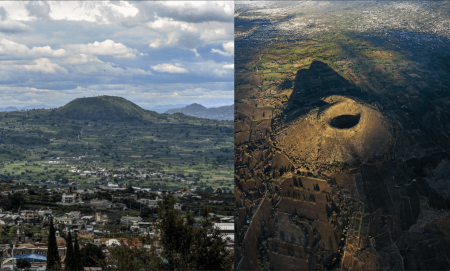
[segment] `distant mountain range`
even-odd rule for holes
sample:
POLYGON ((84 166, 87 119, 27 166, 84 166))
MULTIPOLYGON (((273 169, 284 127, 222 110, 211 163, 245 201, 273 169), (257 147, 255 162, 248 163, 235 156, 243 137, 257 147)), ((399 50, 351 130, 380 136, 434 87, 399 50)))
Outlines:
POLYGON ((224 120, 234 120, 234 105, 225 106, 214 108, 208 108, 196 103, 192 104, 179 109, 171 109, 164 112, 167 114, 182 113, 186 115, 201 118, 211 119, 224 120))
POLYGON ((150 107, 146 108, 146 109, 154 111, 158 113, 162 114, 171 109, 178 109, 186 106, 189 104, 168 104, 166 105, 160 105, 152 107, 150 107))
POLYGON ((51 106, 40 104, 38 105, 32 105, 19 108, 17 107, 11 106, 3 108, 0 108, 0 112, 18 111, 21 110, 38 109, 47 109, 56 108, 56 106, 51 106))

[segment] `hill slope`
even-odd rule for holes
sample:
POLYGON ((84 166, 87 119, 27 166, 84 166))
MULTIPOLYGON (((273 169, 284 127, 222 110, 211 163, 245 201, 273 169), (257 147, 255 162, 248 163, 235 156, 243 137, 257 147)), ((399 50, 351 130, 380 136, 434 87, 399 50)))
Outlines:
POLYGON ((234 105, 224 106, 216 108, 207 108, 199 104, 195 103, 180 109, 170 109, 164 113, 170 114, 177 113, 182 113, 186 115, 193 116, 200 118, 212 119, 223 120, 234 120, 234 105))
POLYGON ((152 111, 148 111, 143 109, 137 105, 121 97, 111 96, 97 96, 99 97, 78 98, 70 102, 61 108, 57 109, 55 113, 61 116, 72 119, 93 120, 122 121, 129 120, 144 119, 157 116, 158 114, 152 111))

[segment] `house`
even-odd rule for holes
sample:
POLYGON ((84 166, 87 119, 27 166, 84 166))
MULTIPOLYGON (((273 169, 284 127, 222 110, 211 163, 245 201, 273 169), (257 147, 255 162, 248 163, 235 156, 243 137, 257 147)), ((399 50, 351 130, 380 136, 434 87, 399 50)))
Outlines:
POLYGON ((119 185, 111 183, 109 183, 108 182, 107 187, 114 189, 115 188, 119 188, 119 185))
POLYGON ((73 224, 73 223, 75 219, 75 218, 63 216, 61 217, 54 217, 55 223, 67 225, 69 225, 73 224))
POLYGON ((179 203, 175 203, 174 206, 175 209, 179 211, 181 211, 183 206, 183 204, 179 203))
POLYGON ((140 199, 136 201, 138 202, 149 207, 150 208, 156 208, 158 207, 158 203, 163 200, 161 198, 160 200, 157 196, 155 200, 145 199, 140 199))
POLYGON ((20 216, 21 215, 14 214, 8 213, 10 214, 4 214, 0 215, 0 219, 7 225, 19 225, 21 223, 20 216))
POLYGON ((231 250, 235 249, 234 248, 234 236, 235 238, 234 229, 234 223, 214 223, 213 227, 214 227, 219 230, 222 235, 223 238, 226 242, 227 243, 226 247, 231 250))
POLYGON ((184 195, 182 191, 176 191, 173 195, 174 198, 182 198, 184 195))
POLYGON ((101 238, 100 240, 101 244, 103 244, 109 247, 117 245, 121 245, 122 243, 128 245, 129 247, 133 247, 142 248, 143 245, 141 241, 137 238, 101 238))
POLYGON ((107 210, 111 203, 107 200, 100 200, 92 199, 94 200, 90 200, 90 207, 95 210, 107 210))
POLYGON ((10 248, 11 248, 9 244, 0 244, 0 258, 5 257, 10 253, 8 252, 10 248))
POLYGON ((101 224, 103 225, 108 224, 109 220, 107 215, 105 214, 102 215, 101 212, 96 212, 95 220, 97 224, 101 224))
POLYGON ((139 217, 123 216, 122 215, 120 222, 120 224, 125 225, 132 225, 137 224, 137 223, 142 221, 142 218, 138 216, 139 217))
POLYGON ((38 215, 42 217, 50 215, 51 217, 52 213, 52 211, 48 206, 47 209, 40 209, 37 211, 38 215))
POLYGON ((21 219, 27 223, 38 222, 40 218, 39 214, 35 211, 31 210, 22 210, 20 213, 21 219))
POLYGON ((109 205, 108 208, 108 209, 115 210, 126 210, 128 209, 126 205, 127 204, 121 203, 113 203, 109 205))
POLYGON ((82 230, 84 230, 86 226, 86 222, 84 220, 80 219, 74 219, 71 224, 67 224, 63 231, 67 233, 70 229, 70 231, 78 233, 79 232, 82 230))
POLYGON ((69 194, 63 193, 62 198, 61 204, 68 205, 72 205, 81 204, 83 203, 82 200, 81 196, 77 196, 77 193, 69 194))
POLYGON ((137 227, 142 235, 143 234, 144 234, 151 231, 152 230, 153 222, 143 222, 142 221, 135 223, 135 226, 133 227, 137 227))
POLYGON ((71 217, 76 219, 80 219, 81 213, 80 211, 72 211, 68 213, 66 213, 67 218, 68 217, 71 217))
POLYGON ((97 246, 99 246, 103 243, 101 243, 101 239, 94 239, 94 240, 93 244, 97 246))
POLYGON ((88 223, 92 221, 94 217, 95 216, 84 216, 80 218, 85 221, 87 222, 85 223, 88 223))

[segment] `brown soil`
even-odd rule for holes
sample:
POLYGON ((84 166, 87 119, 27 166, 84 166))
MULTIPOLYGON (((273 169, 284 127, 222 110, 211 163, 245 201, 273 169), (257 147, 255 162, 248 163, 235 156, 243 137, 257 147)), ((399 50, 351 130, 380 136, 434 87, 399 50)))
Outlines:
POLYGON ((365 163, 381 156, 388 152, 393 140, 393 136, 391 130, 391 125, 378 110, 368 105, 346 97, 338 96, 333 96, 323 100, 332 104, 321 112, 317 109, 313 109, 309 112, 298 117, 296 121, 290 122, 276 135, 274 141, 278 142, 278 147, 282 150, 293 160, 297 162, 298 166, 302 165, 310 168, 314 168, 320 163, 329 165, 336 162, 351 164, 358 162, 365 163))

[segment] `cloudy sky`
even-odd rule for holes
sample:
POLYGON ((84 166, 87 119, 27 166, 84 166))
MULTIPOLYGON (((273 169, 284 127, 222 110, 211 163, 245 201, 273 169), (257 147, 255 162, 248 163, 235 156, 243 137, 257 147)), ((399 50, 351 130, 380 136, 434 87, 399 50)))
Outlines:
POLYGON ((124 97, 145 108, 158 105, 200 103, 206 106, 219 106, 232 104, 234 99, 234 67, 233 2, 205 1, 180 2, 176 1, 147 2, 105 1, 76 1, 46 2, 0 1, 0 107, 12 106, 21 107, 37 105, 61 106, 75 98, 102 95, 112 95, 124 97))

